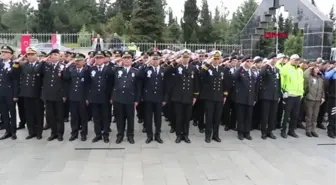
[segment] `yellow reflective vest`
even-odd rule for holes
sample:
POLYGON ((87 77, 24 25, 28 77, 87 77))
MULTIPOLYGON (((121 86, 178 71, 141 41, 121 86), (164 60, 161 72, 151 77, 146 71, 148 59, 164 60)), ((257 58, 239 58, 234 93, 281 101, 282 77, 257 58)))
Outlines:
POLYGON ((304 77, 302 69, 300 67, 296 67, 289 63, 288 63, 283 66, 282 67, 280 71, 281 81, 281 87, 283 92, 287 92, 289 95, 300 96, 302 97, 304 93, 304 77))

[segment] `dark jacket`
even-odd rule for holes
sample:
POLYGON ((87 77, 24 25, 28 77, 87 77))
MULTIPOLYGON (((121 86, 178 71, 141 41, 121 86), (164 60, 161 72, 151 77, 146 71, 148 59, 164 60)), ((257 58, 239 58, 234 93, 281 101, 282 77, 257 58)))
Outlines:
POLYGON ((11 98, 18 98, 19 96, 19 85, 20 73, 18 64, 15 64, 11 61, 9 61, 9 66, 5 68, 5 64, 2 59, 1 61, 0 59, 0 96, 3 96, 11 98))
POLYGON ((249 74, 248 70, 246 70, 242 67, 239 67, 235 72, 233 75, 233 79, 235 80, 235 101, 236 103, 246 105, 253 106, 254 104, 257 100, 257 91, 256 82, 257 78, 256 77, 253 73, 249 74))
POLYGON ((261 69, 260 74, 260 76, 262 80, 258 85, 259 85, 258 96, 260 100, 267 100, 278 101, 281 97, 281 89, 280 76, 279 69, 275 68, 277 67, 272 68, 271 66, 267 65, 266 65, 261 69))
POLYGON ((89 67, 84 67, 78 72, 76 67, 74 66, 75 67, 70 67, 65 70, 64 69, 63 78, 69 85, 69 90, 67 98, 71 101, 79 102, 83 102, 88 99, 90 75, 89 67))

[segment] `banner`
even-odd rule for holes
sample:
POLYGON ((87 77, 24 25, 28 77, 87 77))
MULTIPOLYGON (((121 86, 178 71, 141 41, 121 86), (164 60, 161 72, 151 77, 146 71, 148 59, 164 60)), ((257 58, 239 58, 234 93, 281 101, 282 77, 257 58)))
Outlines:
POLYGON ((30 46, 31 42, 31 35, 29 34, 22 34, 21 37, 21 54, 24 54, 22 55, 26 54, 26 49, 30 46))
POLYGON ((61 44, 61 35, 59 34, 52 34, 51 43, 52 41, 52 49, 62 49, 60 48, 61 44))

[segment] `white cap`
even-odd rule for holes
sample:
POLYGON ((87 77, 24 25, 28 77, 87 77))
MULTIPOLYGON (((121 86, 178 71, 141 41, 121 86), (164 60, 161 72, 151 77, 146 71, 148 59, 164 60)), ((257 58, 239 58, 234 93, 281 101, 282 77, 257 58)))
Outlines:
POLYGON ((299 55, 295 54, 293 54, 292 56, 291 54, 290 60, 295 60, 300 59, 299 55))
POLYGON ((263 60, 263 63, 267 63, 268 61, 267 57, 266 59, 265 57, 263 60))
POLYGON ((261 58, 260 56, 257 56, 253 58, 253 61, 255 61, 261 58))
POLYGON ((279 53, 279 55, 278 53, 276 58, 279 59, 284 58, 286 56, 282 53, 279 53))

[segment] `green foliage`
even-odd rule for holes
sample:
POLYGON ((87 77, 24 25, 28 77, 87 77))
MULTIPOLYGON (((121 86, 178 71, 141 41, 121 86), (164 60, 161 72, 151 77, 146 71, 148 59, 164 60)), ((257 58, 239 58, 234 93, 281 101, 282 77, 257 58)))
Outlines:
POLYGON ((202 8, 199 21, 200 23, 199 33, 198 34, 199 38, 199 42, 204 43, 211 43, 213 40, 212 31, 213 33, 213 26, 211 20, 212 19, 211 16, 207 0, 202 0, 202 8))
POLYGON ((79 33, 78 44, 82 47, 84 47, 90 45, 89 43, 91 42, 91 37, 90 33, 86 30, 86 26, 84 25, 83 25, 79 33))
POLYGON ((186 0, 184 4, 184 11, 182 23, 183 37, 183 41, 186 42, 191 42, 191 40, 198 40, 196 39, 191 37, 192 35, 196 35, 198 28, 197 21, 198 23, 198 18, 200 11, 197 5, 197 1, 195 0, 186 0))
POLYGON ((303 35, 301 34, 297 35, 290 35, 286 41, 285 42, 285 49, 284 53, 290 56, 290 55, 294 54, 298 54, 298 55, 302 56, 303 52, 303 35))

